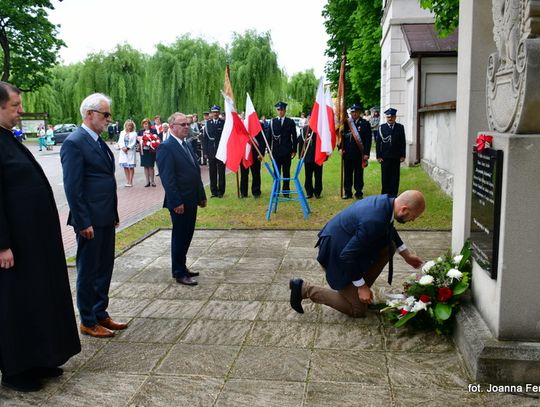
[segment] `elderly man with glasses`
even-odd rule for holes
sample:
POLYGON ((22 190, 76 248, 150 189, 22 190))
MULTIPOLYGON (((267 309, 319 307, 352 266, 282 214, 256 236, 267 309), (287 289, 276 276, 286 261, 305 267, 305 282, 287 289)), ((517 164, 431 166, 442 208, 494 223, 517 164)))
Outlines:
POLYGON ((172 223, 171 249, 172 269, 172 276, 177 283, 192 286, 199 283, 194 278, 200 273, 190 271, 187 267, 186 262, 187 253, 194 233, 198 206, 205 208, 207 200, 196 155, 187 141, 190 129, 186 115, 176 112, 169 119, 169 137, 160 146, 157 150, 157 162, 165 194, 163 206, 169 210, 172 223))
POLYGON ((63 170, 64 189, 70 210, 68 224, 73 226, 77 240, 77 304, 81 319, 80 330, 82 334, 100 338, 114 336, 114 331, 127 328, 127 324, 113 321, 107 312, 109 300, 108 294, 114 265, 115 239, 115 229, 119 222, 117 203, 114 157, 107 145, 99 135, 106 130, 112 119, 110 111, 111 100, 103 94, 95 93, 84 99, 79 110, 83 120, 83 124, 64 141, 60 154, 63 170))

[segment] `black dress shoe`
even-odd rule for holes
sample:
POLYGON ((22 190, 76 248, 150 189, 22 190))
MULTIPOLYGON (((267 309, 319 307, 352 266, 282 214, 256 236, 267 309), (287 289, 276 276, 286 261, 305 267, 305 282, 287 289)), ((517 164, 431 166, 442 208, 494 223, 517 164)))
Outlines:
POLYGON ((307 195, 306 198, 309 199, 313 198, 313 195, 309 194, 311 195, 307 195))
POLYGON ((344 199, 350 199, 353 197, 350 195, 345 195, 341 198, 344 199))
POLYGON ((355 198, 361 200, 359 199, 363 199, 363 194, 357 194, 356 193, 355 198))
POLYGON ((186 272, 189 277, 196 277, 200 275, 200 273, 198 272, 192 272, 189 270, 186 271, 186 272))
POLYGON ((320 199, 321 195, 319 194, 315 194, 315 198, 318 199, 320 199))
POLYGON ((219 196, 217 195, 212 194, 211 197, 211 198, 215 198, 219 196))
POLYGON ((41 390, 43 386, 40 380, 36 377, 25 372, 20 374, 9 376, 3 375, 1 383, 3 386, 19 392, 33 392, 41 390))
POLYGON ((187 276, 182 276, 184 277, 177 277, 176 280, 177 283, 190 286, 194 286, 198 284, 198 282, 191 277, 187 276))
POLYGON ((302 299, 301 291, 303 282, 303 280, 298 278, 293 278, 295 279, 290 279, 289 286, 291 291, 290 298, 290 305, 296 312, 300 313, 304 313, 301 303, 302 299))
POLYGON ((37 368, 30 369, 28 373, 33 376, 37 378, 52 378, 61 376, 63 373, 63 369, 62 369, 58 367, 37 367, 37 368))

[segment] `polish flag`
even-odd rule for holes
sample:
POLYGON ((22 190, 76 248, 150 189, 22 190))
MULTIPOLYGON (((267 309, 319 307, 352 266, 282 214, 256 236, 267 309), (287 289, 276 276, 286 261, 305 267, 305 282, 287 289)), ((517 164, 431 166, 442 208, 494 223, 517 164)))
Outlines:
POLYGON ((316 98, 312 111, 309 125, 315 134, 316 133, 315 161, 318 165, 322 165, 327 158, 332 152, 336 144, 335 132, 334 113, 333 106, 329 90, 325 92, 323 84, 323 79, 321 78, 319 82, 316 98))
POLYGON ((244 123, 246 129, 250 137, 250 142, 247 143, 245 149, 245 154, 242 161, 244 168, 249 168, 253 163, 252 147, 252 143, 254 143, 258 146, 257 140, 255 138, 261 131, 262 133, 262 128, 258 117, 249 94, 246 94, 246 107, 244 123))
POLYGON ((244 124, 236 111, 232 99, 223 93, 225 108, 225 122, 219 145, 216 154, 216 158, 223 162, 232 172, 237 172, 240 164, 245 153, 245 149, 249 139, 249 136, 244 124))

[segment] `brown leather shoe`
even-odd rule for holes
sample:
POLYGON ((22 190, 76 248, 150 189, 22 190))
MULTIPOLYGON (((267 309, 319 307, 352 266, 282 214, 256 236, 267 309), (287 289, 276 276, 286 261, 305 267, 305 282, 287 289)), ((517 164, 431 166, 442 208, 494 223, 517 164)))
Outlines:
POLYGON ((88 327, 82 324, 80 324, 80 330, 81 334, 87 335, 99 338, 112 337, 116 334, 114 332, 98 324, 97 324, 92 327, 88 327))
POLYGON ((98 324, 110 330, 123 330, 127 328, 129 324, 123 323, 121 323, 113 321, 110 317, 106 318, 106 319, 98 321, 98 324))

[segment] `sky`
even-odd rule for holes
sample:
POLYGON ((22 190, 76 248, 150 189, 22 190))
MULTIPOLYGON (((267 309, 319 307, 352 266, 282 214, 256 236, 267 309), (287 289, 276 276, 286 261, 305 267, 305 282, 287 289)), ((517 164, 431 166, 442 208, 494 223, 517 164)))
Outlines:
POLYGON ((154 0, 150 1, 132 0, 52 0, 55 10, 49 12, 50 22, 61 25, 58 36, 68 45, 60 51, 60 56, 65 65, 81 61, 90 53, 112 51, 117 44, 128 44, 145 54, 153 55, 157 43, 172 44, 179 36, 189 33, 192 38, 202 38, 211 43, 217 42, 223 47, 232 41, 233 33, 243 34, 249 28, 261 33, 270 31, 273 48, 278 58, 278 64, 289 76, 313 68, 316 77, 322 77, 327 59, 324 54, 328 38, 321 13, 326 0, 275 0, 271 1, 257 0, 154 0))

